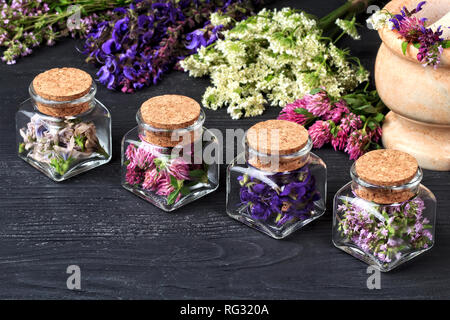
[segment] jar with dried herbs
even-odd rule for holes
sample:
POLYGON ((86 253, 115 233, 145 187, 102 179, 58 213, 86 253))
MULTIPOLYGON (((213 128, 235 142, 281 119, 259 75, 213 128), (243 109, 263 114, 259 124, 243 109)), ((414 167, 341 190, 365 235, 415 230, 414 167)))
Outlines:
POLYGON ((110 161, 112 148, 111 143, 111 117, 107 108, 95 98, 96 86, 89 74, 76 68, 54 68, 37 75, 30 84, 29 89, 30 98, 22 103, 16 116, 18 156, 39 170, 55 181, 61 181, 106 163, 110 161))
POLYGON ((415 158, 404 152, 389 149, 371 151, 358 159, 351 168, 352 181, 347 184, 338 191, 334 198, 333 241, 335 246, 384 272, 389 271, 432 248, 435 240, 434 233, 436 210, 436 200, 432 192, 420 183, 422 179, 423 174, 415 158))
POLYGON ((326 165, 320 158, 311 152, 312 142, 307 131, 304 127, 293 122, 282 120, 270 120, 256 124, 247 131, 244 141, 245 145, 245 152, 239 155, 229 166, 227 172, 227 213, 231 217, 276 239, 283 238, 323 215, 325 211, 326 189, 326 165))
POLYGON ((165 95, 154 97, 144 102, 137 113, 136 117, 138 126, 129 131, 122 140, 122 186, 133 193, 165 211, 172 211, 216 190, 219 183, 219 165, 217 160, 219 147, 217 137, 209 130, 204 127, 205 115, 199 104, 195 100, 185 96, 177 95, 165 95))

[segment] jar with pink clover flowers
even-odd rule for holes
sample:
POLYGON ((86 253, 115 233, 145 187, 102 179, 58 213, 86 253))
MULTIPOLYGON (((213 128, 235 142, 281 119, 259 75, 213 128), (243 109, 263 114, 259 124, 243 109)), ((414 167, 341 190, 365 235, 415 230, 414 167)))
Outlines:
POLYGON ((369 264, 384 272, 389 271, 432 248, 435 241, 435 234, 436 200, 432 192, 420 183, 422 179, 423 174, 415 158, 404 152, 391 149, 370 151, 359 158, 353 165, 350 172, 352 180, 338 191, 334 198, 334 204, 332 241, 336 247, 369 264))
POLYGON ((112 154, 111 123, 111 116, 109 110, 99 101, 95 98, 96 86, 90 75, 82 70, 74 68, 53 68, 37 75, 30 84, 29 89, 30 99, 23 102, 16 115, 17 139, 18 156, 53 180, 59 182, 109 162, 112 154))
POLYGON ((322 216, 326 209, 326 189, 327 171, 325 163, 316 155, 310 152, 312 147, 312 141, 304 127, 296 123, 284 120, 268 120, 254 125, 247 132, 245 138, 245 152, 237 156, 228 167, 227 174, 227 212, 230 217, 247 225, 276 239, 282 239, 322 216))
POLYGON ((177 95, 165 95, 154 97, 144 102, 136 115, 138 126, 126 133, 122 141, 122 186, 133 193, 163 210, 168 212, 179 208, 216 190, 219 184, 219 167, 217 159, 219 147, 217 137, 209 130, 204 127, 205 115, 199 104, 195 100, 188 97, 177 95))

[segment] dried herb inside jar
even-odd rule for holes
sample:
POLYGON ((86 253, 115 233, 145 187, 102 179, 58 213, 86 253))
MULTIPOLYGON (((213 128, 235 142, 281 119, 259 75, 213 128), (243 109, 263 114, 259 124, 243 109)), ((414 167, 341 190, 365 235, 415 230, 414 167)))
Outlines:
POLYGON ((91 157, 95 153, 108 158, 108 155, 99 142, 96 132, 96 128, 93 122, 82 122, 74 120, 66 120, 56 125, 46 122, 38 115, 34 115, 31 119, 26 128, 22 128, 19 132, 24 141, 19 145, 19 154, 27 152, 27 156, 39 162, 50 164, 58 174, 63 175, 68 171, 73 162, 91 157))
POLYGON ((288 173, 277 173, 265 178, 270 180, 265 182, 247 174, 237 177, 241 186, 240 191, 240 195, 241 205, 246 206, 249 214, 255 219, 266 221, 272 218, 279 226, 295 219, 305 220, 311 217, 314 211, 314 202, 320 200, 321 197, 316 188, 315 179, 307 165, 299 169, 288 173))
POLYGON ((432 227, 429 220, 422 215, 425 209, 424 201, 417 196, 415 199, 403 202, 398 205, 383 206, 363 201, 354 201, 341 199, 341 203, 338 207, 338 211, 342 217, 339 220, 338 229, 341 233, 343 237, 355 244, 365 252, 371 254, 383 263, 387 263, 401 258, 404 250, 412 249, 417 250, 428 248, 432 243, 433 237, 430 231, 432 227))
POLYGON ((208 167, 204 164, 194 164, 193 161, 188 162, 182 157, 172 157, 169 155, 161 154, 156 147, 148 143, 140 137, 141 141, 139 145, 130 144, 127 148, 125 153, 126 161, 126 172, 125 179, 128 184, 132 186, 155 192, 155 194, 165 197, 168 205, 178 202, 181 198, 190 194, 192 190, 196 190, 208 183, 208 167))

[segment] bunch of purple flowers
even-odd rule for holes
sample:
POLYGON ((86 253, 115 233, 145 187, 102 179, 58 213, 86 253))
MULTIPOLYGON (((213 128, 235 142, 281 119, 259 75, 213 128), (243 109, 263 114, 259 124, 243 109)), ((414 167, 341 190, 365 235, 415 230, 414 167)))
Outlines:
POLYGON ((69 1, 44 1, 14 0, 8 1, 4 0, 0 0, 0 46, 6 47, 2 57, 2 61, 8 64, 15 64, 18 58, 31 54, 34 48, 42 44, 51 46, 59 39, 67 36, 78 37, 82 38, 89 33, 93 25, 107 17, 110 9, 117 5, 126 3, 131 0, 123 0, 105 1, 101 0, 69 1), (79 14, 79 19, 73 18, 79 14))
POLYGON ((241 186, 240 191, 240 195, 241 205, 247 206, 250 216, 256 220, 273 221, 278 225, 282 225, 294 219, 306 220, 311 217, 314 209, 314 201, 320 200, 321 196, 315 186, 315 179, 307 165, 297 170, 293 171, 288 174, 284 173, 278 173, 267 177, 279 186, 279 190, 247 174, 237 177, 241 186))
POLYGON ((210 13, 219 11, 225 13, 236 21, 241 20, 254 12, 254 7, 264 2, 260 0, 176 0, 157 1, 153 0, 134 0, 128 7, 116 8, 110 21, 104 21, 98 24, 88 36, 84 46, 84 53, 89 56, 85 60, 101 66, 97 74, 101 83, 111 89, 129 93, 158 82, 163 74, 167 72, 186 56, 196 52, 200 46, 207 46, 217 39, 219 30, 224 26, 213 27, 209 20, 210 13))
POLYGON ((355 160, 371 148, 380 148, 378 143, 381 136, 381 123, 384 118, 382 112, 384 105, 379 98, 376 91, 367 91, 365 90, 346 95, 338 99, 332 99, 324 89, 317 89, 292 103, 285 106, 278 117, 278 119, 292 121, 307 127, 315 148, 320 148, 330 142, 335 150, 343 150, 350 155, 350 159, 355 160))
POLYGON ((441 56, 444 48, 450 47, 450 42, 442 38, 442 26, 439 26, 436 31, 426 27, 427 18, 419 18, 412 16, 421 10, 426 3, 426 1, 422 1, 410 12, 405 6, 401 11, 401 13, 396 15, 390 20, 393 24, 393 30, 396 30, 405 40, 402 44, 402 50, 405 55, 408 44, 412 44, 419 49, 417 56, 417 60, 421 62, 425 66, 432 65, 436 68, 440 64, 441 56))
POLYGON ((340 215, 338 226, 338 230, 345 239, 352 242, 365 252, 371 254, 383 263, 389 263, 398 260, 402 258, 402 253, 411 250, 418 250, 428 248, 433 239, 430 222, 423 214, 425 208, 423 199, 417 197, 394 206, 377 206, 367 203, 367 207, 359 203, 343 200, 338 207, 338 212, 340 215), (373 214, 374 209, 378 212, 382 219, 373 214))

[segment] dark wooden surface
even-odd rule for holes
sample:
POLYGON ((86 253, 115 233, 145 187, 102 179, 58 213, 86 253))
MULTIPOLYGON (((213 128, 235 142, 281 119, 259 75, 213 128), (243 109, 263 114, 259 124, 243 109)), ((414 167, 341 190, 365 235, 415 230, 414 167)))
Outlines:
MULTIPOLYGON (((16 156, 14 115, 20 102, 27 98, 27 87, 36 74, 52 67, 70 66, 82 68, 94 75, 96 69, 85 65, 72 40, 66 40, 51 48, 43 48, 14 66, 0 64, 0 298, 110 298, 117 299, 140 298, 162 299, 207 298, 225 299, 234 298, 250 299, 407 298, 450 298, 450 173, 425 171, 423 183, 433 191, 438 199, 436 245, 432 250, 393 272, 381 275, 381 290, 367 290, 366 265, 332 246, 331 239, 331 204, 334 193, 348 181, 351 162, 345 154, 327 149, 314 151, 328 164, 328 210, 324 216, 285 240, 274 240, 231 219, 225 214, 225 165, 221 170, 221 185, 218 191, 171 214, 163 212, 120 187, 120 140, 125 133, 135 125, 135 113, 140 104, 151 96, 168 93, 176 93, 191 96, 199 101, 209 81, 205 79, 193 79, 178 71, 165 76, 160 84, 131 95, 112 92, 100 85, 97 97, 112 111, 114 155, 111 163, 61 183, 55 183, 16 156), (71 291, 66 288, 66 267, 72 264, 80 265, 82 275, 82 291, 71 291)), ((340 45, 349 47, 371 71, 380 40, 376 33, 364 27, 362 41, 345 41, 340 45)), ((275 117, 280 110, 272 107, 261 117, 232 121, 224 109, 216 112, 206 110, 207 118, 206 125, 211 128, 247 128, 256 121, 275 117)), ((279 1, 270 7, 294 6, 322 16, 342 2, 335 0, 279 1)))

